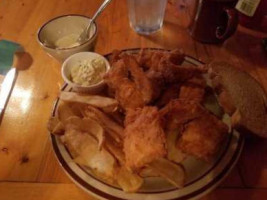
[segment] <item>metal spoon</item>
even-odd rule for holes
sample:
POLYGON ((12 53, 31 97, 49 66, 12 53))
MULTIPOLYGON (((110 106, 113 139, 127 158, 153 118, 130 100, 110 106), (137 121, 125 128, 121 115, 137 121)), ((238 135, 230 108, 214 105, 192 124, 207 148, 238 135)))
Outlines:
POLYGON ((83 31, 80 35, 78 39, 77 38, 77 42, 82 42, 88 39, 90 28, 91 26, 99 15, 101 14, 104 9, 111 1, 112 0, 105 0, 96 12, 92 18, 89 22, 88 26, 83 31))

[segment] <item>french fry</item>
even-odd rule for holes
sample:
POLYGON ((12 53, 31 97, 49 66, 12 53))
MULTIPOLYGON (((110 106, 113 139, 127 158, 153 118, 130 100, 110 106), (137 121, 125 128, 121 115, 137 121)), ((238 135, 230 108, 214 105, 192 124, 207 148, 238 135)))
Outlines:
POLYGON ((69 118, 69 117, 76 116, 73 111, 69 103, 65 102, 63 102, 61 101, 58 107, 57 115, 59 120, 63 123, 65 123, 63 122, 69 118))
POLYGON ((184 186, 185 182, 185 171, 182 165, 175 164, 168 160, 163 158, 161 158, 153 161, 149 164, 147 165, 149 166, 162 176, 164 178, 175 186, 179 188, 181 188, 184 186))
POLYGON ((117 109, 118 105, 118 103, 116 99, 101 96, 95 95, 83 95, 78 93, 72 92, 68 92, 62 91, 60 94, 60 99, 64 101, 71 102, 75 102, 82 103, 97 107, 102 109, 106 111, 107 112, 112 112, 117 109))

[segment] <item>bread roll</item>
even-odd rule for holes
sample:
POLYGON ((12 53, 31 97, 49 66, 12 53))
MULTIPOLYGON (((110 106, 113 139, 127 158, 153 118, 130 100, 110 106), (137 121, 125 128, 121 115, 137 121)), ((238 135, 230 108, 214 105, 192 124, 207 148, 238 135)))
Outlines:
POLYGON ((248 130, 251 132, 256 134, 261 137, 267 138, 267 113, 266 109, 267 101, 267 97, 265 92, 259 83, 251 76, 249 74, 238 69, 225 62, 213 62, 209 64, 209 73, 212 80, 212 84, 215 89, 219 94, 219 102, 222 98, 221 104, 225 111, 232 115, 232 120, 233 126, 237 127, 239 126, 248 130), (231 106, 231 111, 229 111, 229 106, 231 106), (234 111, 232 108, 234 104, 234 111))

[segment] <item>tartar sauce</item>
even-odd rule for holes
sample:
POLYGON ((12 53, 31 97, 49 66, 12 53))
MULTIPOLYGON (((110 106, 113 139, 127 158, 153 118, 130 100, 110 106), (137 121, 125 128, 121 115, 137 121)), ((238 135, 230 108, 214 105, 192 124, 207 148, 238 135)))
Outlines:
POLYGON ((71 70, 71 80, 75 83, 84 86, 89 86, 95 84, 99 82, 103 79, 103 76, 106 71, 106 65, 103 59, 99 58, 95 58, 97 59, 88 60, 84 60, 80 61, 77 65, 73 66, 71 70))

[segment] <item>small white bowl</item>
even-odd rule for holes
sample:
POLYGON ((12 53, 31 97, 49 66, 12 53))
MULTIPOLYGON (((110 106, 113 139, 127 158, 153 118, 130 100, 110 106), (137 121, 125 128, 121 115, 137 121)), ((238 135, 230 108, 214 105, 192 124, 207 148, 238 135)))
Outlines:
POLYGON ((85 29, 89 22, 90 18, 80 15, 66 15, 60 16, 52 19, 44 24, 39 30, 37 34, 37 38, 39 43, 44 50, 51 56, 62 62, 67 58, 72 55, 79 52, 88 51, 93 51, 96 42, 97 36, 97 26, 94 22, 90 31, 90 37, 88 40, 84 41, 79 45, 73 47, 65 48, 56 48, 55 43, 61 38, 73 34, 80 35, 84 29, 85 29))
POLYGON ((73 55, 68 58, 63 62, 61 71, 64 81, 71 86, 73 90, 78 92, 95 94, 101 92, 99 91, 103 90, 106 84, 105 84, 104 80, 102 80, 99 82, 95 84, 88 86, 83 86, 75 83, 70 80, 70 77, 71 69, 81 61, 86 60, 90 60, 95 58, 99 58, 103 59, 106 65, 106 71, 107 73, 110 68, 110 65, 107 59, 101 55, 93 52, 81 52, 73 55))

